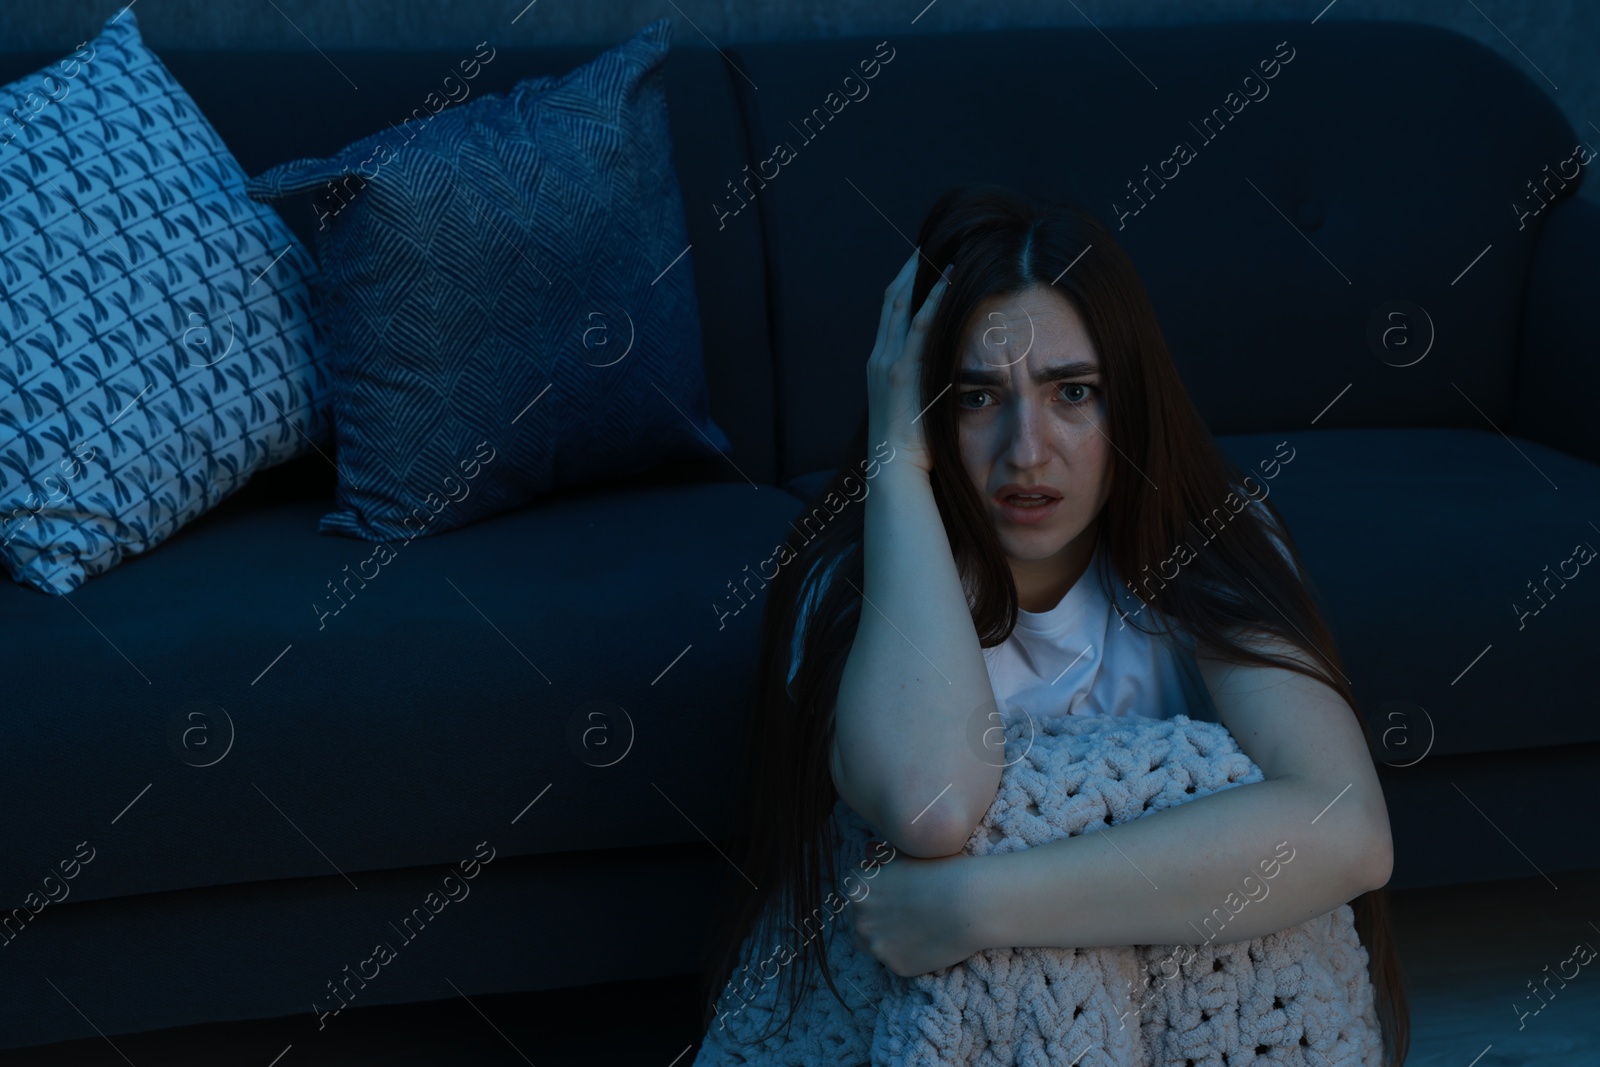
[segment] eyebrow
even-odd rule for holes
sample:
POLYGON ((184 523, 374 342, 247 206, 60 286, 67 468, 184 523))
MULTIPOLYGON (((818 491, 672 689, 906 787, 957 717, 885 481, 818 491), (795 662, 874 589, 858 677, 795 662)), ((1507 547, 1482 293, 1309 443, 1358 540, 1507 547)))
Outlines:
MULTIPOLYGON (((1098 365, 1091 362, 1077 361, 1040 367, 1036 366, 1030 368, 1031 380, 1037 384, 1100 373, 1098 365)), ((958 383, 966 385, 985 385, 998 386, 1006 384, 1010 377, 1002 371, 962 367, 958 375, 958 383)))

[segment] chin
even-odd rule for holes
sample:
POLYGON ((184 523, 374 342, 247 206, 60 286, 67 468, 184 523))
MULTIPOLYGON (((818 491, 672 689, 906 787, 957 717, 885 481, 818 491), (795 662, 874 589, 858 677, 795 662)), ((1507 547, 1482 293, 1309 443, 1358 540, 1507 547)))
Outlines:
POLYGON ((1008 557, 1021 561, 1038 561, 1048 559, 1060 553, 1070 542, 1071 538, 1062 536, 1056 532, 1039 529, 1024 531, 1013 528, 998 531, 999 539, 1008 557))

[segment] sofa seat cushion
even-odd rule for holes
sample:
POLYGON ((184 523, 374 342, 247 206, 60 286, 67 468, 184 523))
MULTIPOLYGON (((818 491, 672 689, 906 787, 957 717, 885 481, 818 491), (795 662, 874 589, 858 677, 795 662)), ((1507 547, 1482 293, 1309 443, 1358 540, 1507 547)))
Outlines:
POLYGON ((731 802, 758 649, 762 595, 739 613, 729 588, 771 555, 801 504, 780 488, 743 482, 586 487, 447 534, 395 543, 388 563, 371 564, 376 545, 315 532, 328 500, 232 500, 176 535, 164 551, 133 559, 64 600, 5 582, 0 601, 6 624, 8 773, 0 778, 0 805, 25 825, 0 873, 0 910, 20 906, 81 852, 94 854, 65 885, 74 900, 266 879, 315 876, 430 864, 455 865, 483 838, 510 855, 691 842, 733 834, 731 802))

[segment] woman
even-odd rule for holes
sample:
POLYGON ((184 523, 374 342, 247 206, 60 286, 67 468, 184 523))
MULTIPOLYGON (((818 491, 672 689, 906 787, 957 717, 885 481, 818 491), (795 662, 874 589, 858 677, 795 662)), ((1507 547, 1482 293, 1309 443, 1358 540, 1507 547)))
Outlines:
MULTIPOLYGON (((734 974, 743 942, 790 944, 778 967, 792 1018, 813 965, 843 1003, 826 967, 826 938, 795 936, 819 910, 822 885, 836 885, 830 812, 840 796, 887 839, 864 863, 871 891, 850 901, 856 944, 902 976, 927 973, 990 947, 1195 944, 1198 920, 1283 842, 1295 854, 1268 895, 1210 935, 1226 942, 1268 935, 1351 902, 1369 964, 1390 1065, 1404 1062, 1409 1022, 1387 911, 1390 831, 1365 723, 1275 507, 1220 452, 1181 384, 1140 277, 1108 231, 1078 208, 1044 208, 1007 190, 979 185, 948 191, 927 214, 915 252, 886 291, 875 346, 867 363, 868 411, 854 444, 872 491, 791 535, 769 592, 744 791, 752 821, 740 872, 757 887, 735 910, 711 968, 704 1022, 709 1028, 732 996, 773 975, 734 974), (1116 826, 1004 855, 974 857, 960 851, 993 801, 1003 768, 995 725, 1019 714, 1208 715, 1211 709, 1266 777, 1116 826), (788 886, 789 907, 772 930, 757 920, 775 888, 788 886)), ((862 482, 854 466, 842 468, 818 501, 855 496, 862 482)))

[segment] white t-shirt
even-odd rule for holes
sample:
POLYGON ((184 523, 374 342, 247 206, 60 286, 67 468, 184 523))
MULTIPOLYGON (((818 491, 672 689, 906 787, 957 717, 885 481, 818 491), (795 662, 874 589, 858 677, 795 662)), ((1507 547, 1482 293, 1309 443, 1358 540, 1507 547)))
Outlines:
MULTIPOLYGON (((1185 674, 1185 664, 1194 669, 1194 638, 1181 629, 1169 634, 1148 633, 1143 629, 1161 629, 1132 591, 1118 583, 1114 593, 1123 611, 1138 622, 1124 622, 1103 590, 1097 573, 1104 540, 1098 542, 1089 566, 1056 606, 1044 612, 1019 611, 1012 633, 999 645, 982 650, 995 699, 1004 724, 1025 714, 1035 721, 1059 715, 1099 715, 1167 718, 1182 713, 1199 720, 1218 721, 1214 705, 1197 672, 1185 674)), ((802 635, 822 583, 808 582, 794 639, 789 681, 797 675, 802 635)), ((831 579, 836 559, 822 579, 831 579)), ((1269 511, 1264 518, 1276 534, 1269 511)))
MULTIPOLYGON (((1011 635, 999 645, 982 650, 1002 721, 1008 723, 1025 714, 1036 722, 1059 715, 1138 716, 1167 719, 1180 712, 1204 718, 1183 675, 1179 657, 1192 654, 1192 642, 1184 643, 1180 635, 1149 634, 1123 621, 1113 609, 1096 572, 1104 541, 1098 543, 1090 565, 1054 608, 1041 612, 1020 610, 1011 635)), ((1118 590, 1123 609, 1144 626, 1152 625, 1131 592, 1124 589, 1118 590)))
MULTIPOLYGON (((1183 712, 1194 718, 1215 720, 1208 701, 1185 682, 1179 657, 1192 654, 1192 641, 1186 643, 1169 636, 1148 634, 1120 620, 1100 585, 1095 560, 1055 607, 1045 612, 1018 611, 1017 622, 1007 640, 982 651, 1003 724, 1026 713, 1036 722, 1059 714, 1167 717, 1183 712)), ((795 636, 789 680, 797 674, 803 630, 814 608, 819 583, 810 583, 795 636)), ((1139 602, 1124 588, 1119 592, 1123 608, 1147 628, 1152 624, 1138 614, 1139 602)), ((836 560, 823 579, 831 579, 836 560)))

